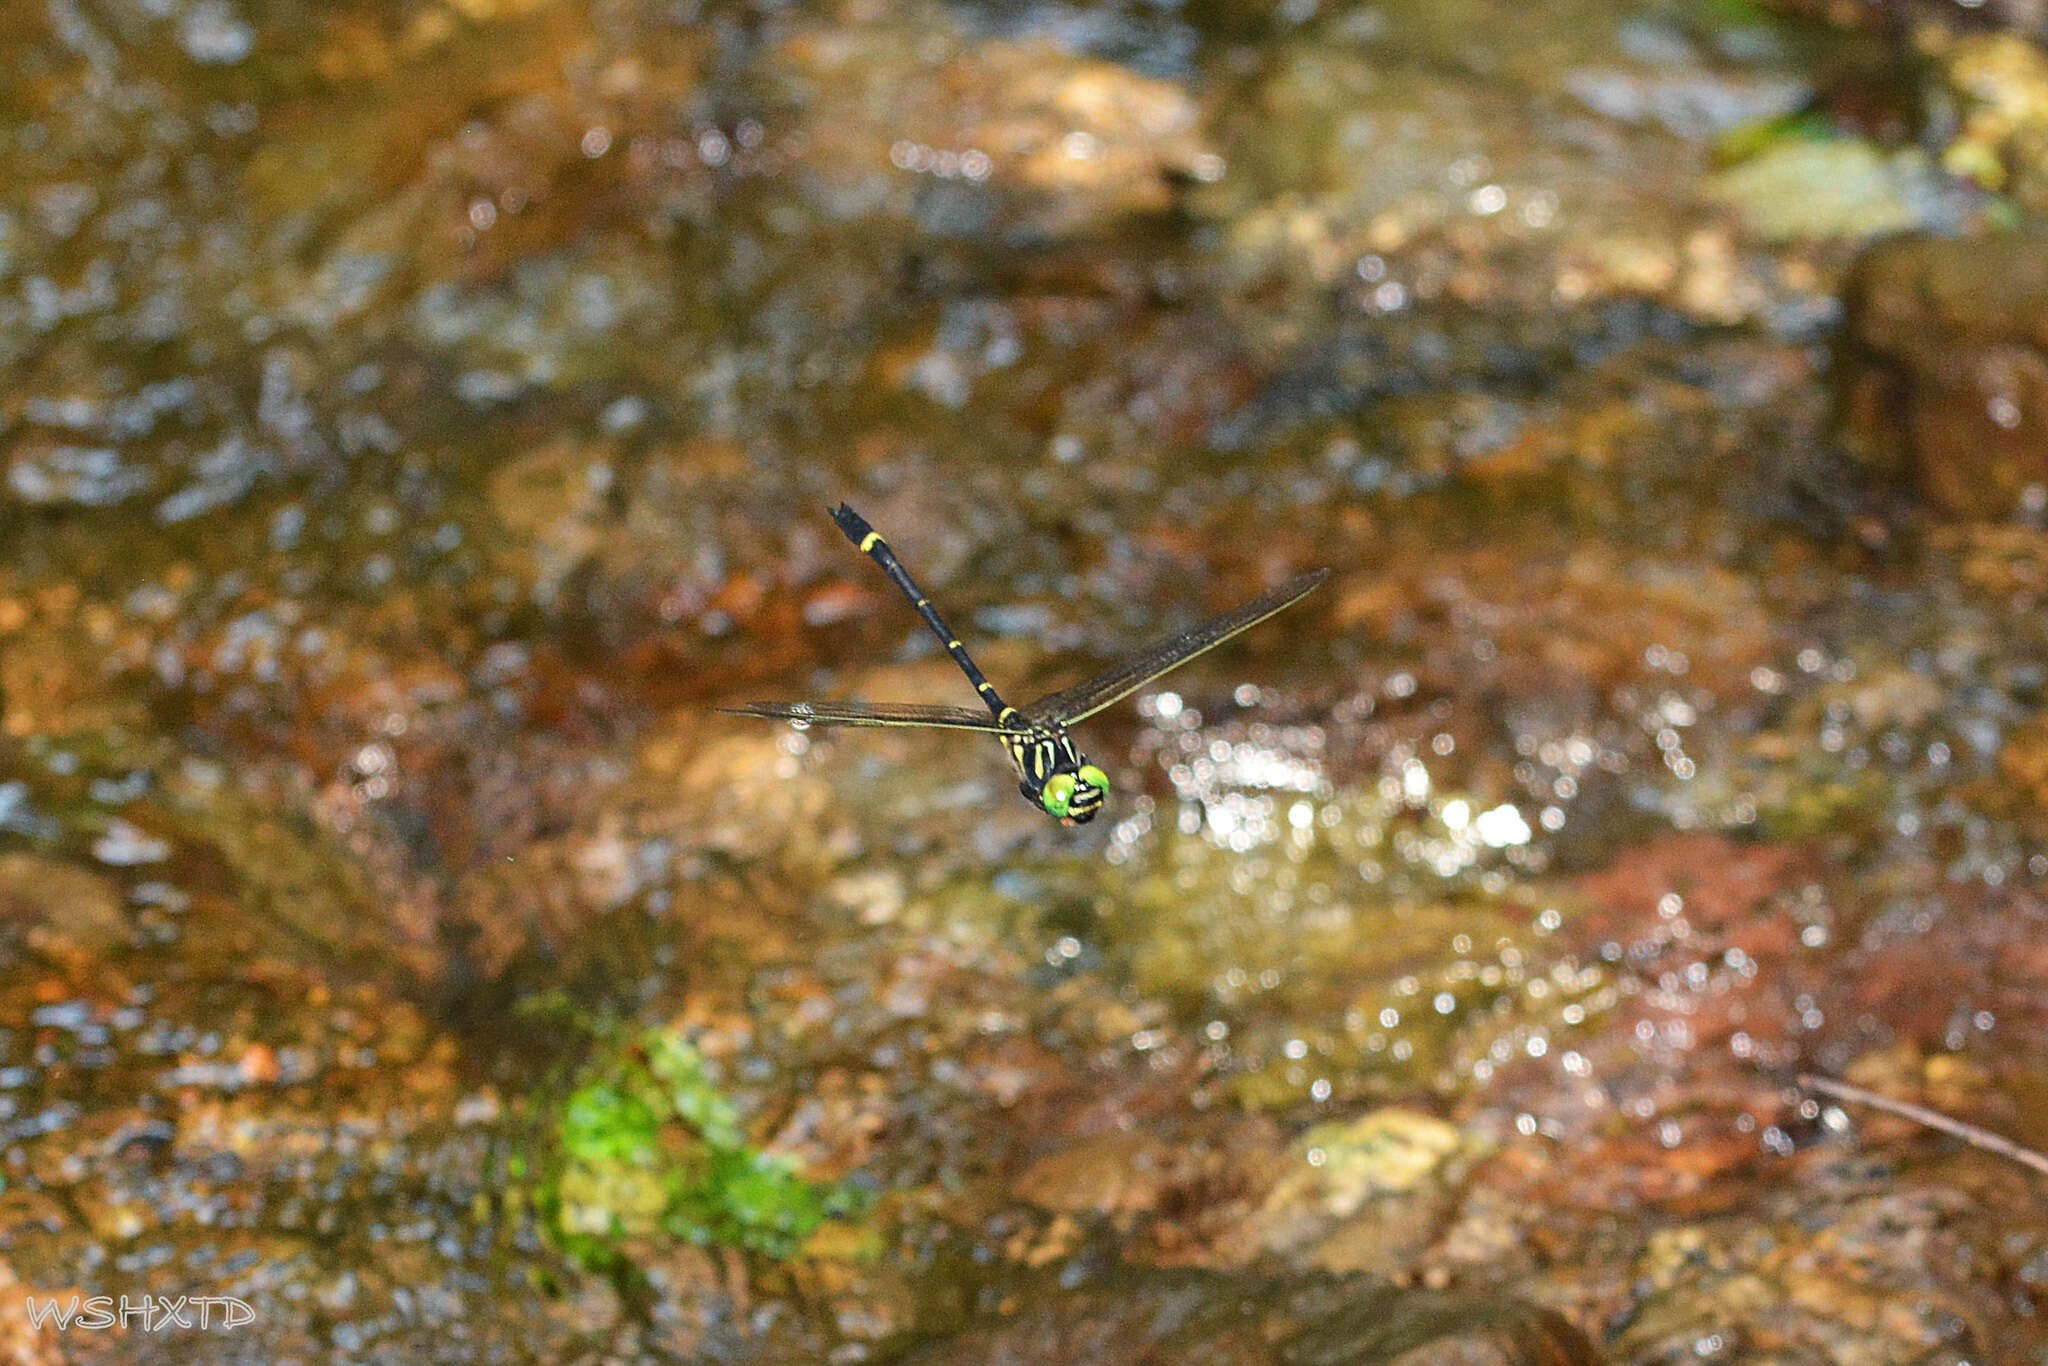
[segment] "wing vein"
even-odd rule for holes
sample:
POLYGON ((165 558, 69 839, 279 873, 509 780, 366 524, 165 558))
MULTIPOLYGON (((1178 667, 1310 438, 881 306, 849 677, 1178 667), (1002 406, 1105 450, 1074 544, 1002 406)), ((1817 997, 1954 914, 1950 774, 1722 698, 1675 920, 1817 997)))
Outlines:
POLYGON ((1152 681, 1292 605, 1320 585, 1331 571, 1324 569, 1301 575, 1258 597, 1187 630, 1162 638, 1091 678, 1044 697, 1020 710, 1031 720, 1071 725, 1111 706, 1152 681))
POLYGON ((911 704, 816 701, 812 702, 758 701, 720 710, 728 714, 741 714, 789 721, 807 726, 837 726, 960 729, 999 734, 1020 732, 999 724, 990 714, 959 707, 911 704))

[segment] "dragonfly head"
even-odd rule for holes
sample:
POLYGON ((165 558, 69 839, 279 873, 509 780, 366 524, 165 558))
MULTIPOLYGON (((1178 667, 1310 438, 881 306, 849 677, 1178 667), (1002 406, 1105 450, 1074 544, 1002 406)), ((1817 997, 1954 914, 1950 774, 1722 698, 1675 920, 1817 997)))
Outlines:
POLYGON ((1047 813, 1069 825, 1085 824, 1092 820, 1103 804, 1108 788, 1108 778, 1102 769, 1090 763, 1082 763, 1075 771, 1055 773, 1047 779, 1039 794, 1039 799, 1047 813))

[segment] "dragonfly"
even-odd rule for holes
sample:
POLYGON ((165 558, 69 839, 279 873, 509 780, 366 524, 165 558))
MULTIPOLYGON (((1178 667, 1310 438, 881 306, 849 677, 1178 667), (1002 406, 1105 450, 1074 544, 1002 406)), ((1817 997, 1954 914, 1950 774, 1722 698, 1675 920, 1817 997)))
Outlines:
POLYGON ((1067 728, 1119 702, 1147 684, 1298 602, 1328 578, 1328 568, 1302 574, 1235 608, 1148 645, 1092 677, 1019 708, 1006 703, 879 533, 843 501, 830 515, 849 541, 878 565, 908 600, 980 695, 987 712, 954 706, 896 703, 759 701, 721 711, 789 721, 801 726, 898 727, 962 730, 992 734, 1002 743, 1018 775, 1025 799, 1068 826, 1086 825, 1100 812, 1109 791, 1108 776, 1077 749, 1067 728))

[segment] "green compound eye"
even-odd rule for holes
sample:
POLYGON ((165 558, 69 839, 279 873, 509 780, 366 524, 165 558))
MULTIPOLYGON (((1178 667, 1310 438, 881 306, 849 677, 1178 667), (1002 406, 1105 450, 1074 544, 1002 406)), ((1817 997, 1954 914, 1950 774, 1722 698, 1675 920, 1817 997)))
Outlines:
POLYGON ((1046 811, 1053 816, 1063 818, 1067 816, 1070 802, 1076 787, 1076 777, 1071 774, 1056 774, 1046 781, 1041 793, 1041 801, 1046 811))
POLYGON ((1078 771, 1078 776, 1081 783, 1093 786, 1100 791, 1106 792, 1109 786, 1109 782, 1106 773, 1097 766, 1090 764, 1083 764, 1078 771))

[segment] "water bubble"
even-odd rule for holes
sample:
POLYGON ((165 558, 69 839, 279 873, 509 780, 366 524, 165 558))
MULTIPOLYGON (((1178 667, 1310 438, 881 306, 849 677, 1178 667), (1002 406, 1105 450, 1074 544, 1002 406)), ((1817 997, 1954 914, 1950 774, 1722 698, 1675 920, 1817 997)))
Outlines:
POLYGON ((111 866, 123 867, 163 861, 170 856, 171 848, 167 842, 147 834, 138 827, 123 819, 117 818, 109 821, 103 834, 93 842, 92 851, 95 858, 111 866))
POLYGON ((1530 829, 1514 806, 1503 804, 1479 814, 1474 823, 1475 832, 1486 846, 1497 849, 1527 844, 1531 837, 1530 829))

